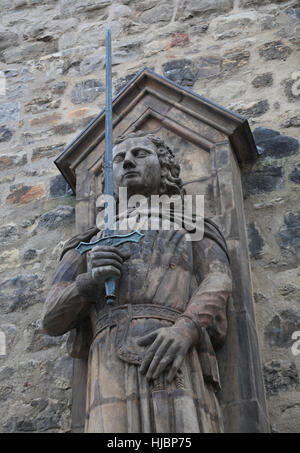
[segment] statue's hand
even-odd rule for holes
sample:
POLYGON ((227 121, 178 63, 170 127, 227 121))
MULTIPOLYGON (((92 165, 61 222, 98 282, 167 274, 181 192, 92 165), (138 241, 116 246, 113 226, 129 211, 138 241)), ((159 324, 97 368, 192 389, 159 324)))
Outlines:
POLYGON ((90 269, 91 275, 93 280, 99 285, 103 284, 108 278, 112 277, 119 278, 121 274, 122 265, 124 260, 126 258, 120 251, 117 247, 109 246, 95 246, 90 253, 89 251, 90 269))
POLYGON ((149 334, 142 337, 138 340, 138 344, 141 346, 151 345, 146 351, 145 355, 140 367, 140 372, 146 375, 147 380, 156 379, 168 367, 170 367, 167 377, 167 382, 170 383, 175 376, 191 346, 199 339, 199 335, 192 325, 183 321, 171 327, 163 327, 149 334))

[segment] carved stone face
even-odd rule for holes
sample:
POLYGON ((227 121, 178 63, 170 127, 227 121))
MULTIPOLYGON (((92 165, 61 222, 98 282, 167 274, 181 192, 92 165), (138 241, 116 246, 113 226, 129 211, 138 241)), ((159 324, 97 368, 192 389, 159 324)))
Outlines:
POLYGON ((114 189, 116 196, 119 191, 119 187, 127 187, 128 197, 136 194, 140 194, 146 196, 159 193, 161 178, 161 170, 156 147, 150 140, 145 137, 136 137, 127 139, 113 148, 114 189))

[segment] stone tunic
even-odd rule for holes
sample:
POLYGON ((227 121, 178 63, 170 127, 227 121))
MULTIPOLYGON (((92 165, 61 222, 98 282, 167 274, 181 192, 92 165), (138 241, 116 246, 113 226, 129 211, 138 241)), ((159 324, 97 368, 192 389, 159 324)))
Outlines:
MULTIPOLYGON (((226 331, 226 302, 231 289, 231 280, 226 247, 218 231, 210 226, 211 235, 207 234, 200 242, 188 242, 184 231, 144 231, 145 236, 139 244, 129 243, 119 246, 120 250, 129 256, 123 265, 118 291, 118 297, 113 308, 109 309, 104 302, 104 290, 84 297, 75 281, 77 275, 87 272, 86 255, 82 256, 74 250, 74 242, 67 248, 54 278, 53 286, 47 299, 44 327, 49 334, 60 335, 88 319, 91 326, 91 343, 89 350, 85 432, 123 432, 168 432, 173 433, 210 432, 222 432, 222 418, 216 394, 220 386, 217 364, 212 343, 215 347, 223 341, 226 331), (167 372, 149 383, 138 369, 146 348, 137 345, 136 340, 142 336, 164 326, 171 326, 182 313, 202 326, 202 338, 198 345, 192 347, 171 384, 166 383, 167 372)), ((95 236, 90 238, 93 242, 99 236, 95 236)))

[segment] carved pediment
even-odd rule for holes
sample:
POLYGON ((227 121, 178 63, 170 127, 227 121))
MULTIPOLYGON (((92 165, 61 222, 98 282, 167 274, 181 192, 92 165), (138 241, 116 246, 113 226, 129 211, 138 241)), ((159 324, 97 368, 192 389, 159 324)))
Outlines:
MULTIPOLYGON (((135 77, 113 100, 113 136, 115 137, 136 129, 159 131, 160 135, 166 135, 172 140, 174 134, 177 138, 177 147, 180 139, 189 143, 208 153, 215 144, 229 140, 237 161, 240 165, 257 157, 257 150, 247 120, 240 116, 189 90, 182 87, 146 68, 140 71, 135 77)), ((103 110, 69 145, 55 161, 57 166, 75 193, 76 190, 76 170, 81 167, 83 162, 86 170, 97 172, 97 165, 104 150, 105 126, 105 111, 103 110)), ((176 142, 171 143, 176 149, 176 142)))

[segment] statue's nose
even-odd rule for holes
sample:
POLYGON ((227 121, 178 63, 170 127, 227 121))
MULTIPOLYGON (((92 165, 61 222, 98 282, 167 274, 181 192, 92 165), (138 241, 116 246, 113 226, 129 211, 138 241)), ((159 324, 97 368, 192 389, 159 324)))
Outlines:
POLYGON ((124 169, 129 168, 134 168, 136 166, 135 161, 132 155, 128 154, 126 154, 123 164, 123 167, 124 169))

